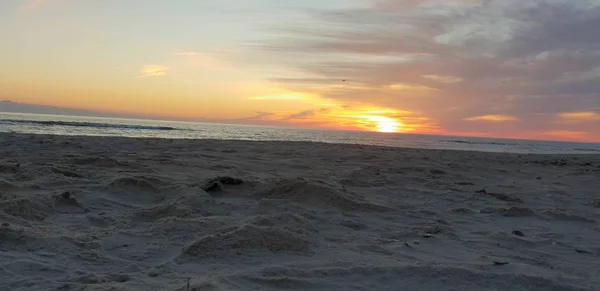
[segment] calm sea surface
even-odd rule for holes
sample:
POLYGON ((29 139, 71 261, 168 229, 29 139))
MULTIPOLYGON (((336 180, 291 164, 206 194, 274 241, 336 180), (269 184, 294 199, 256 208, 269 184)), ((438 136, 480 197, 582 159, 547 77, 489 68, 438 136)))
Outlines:
POLYGON ((391 134, 371 132, 338 131, 306 129, 296 129, 260 126, 214 124, 185 122, 127 119, 24 114, 0 113, 0 132, 67 135, 145 137, 183 139, 212 139, 235 140, 276 141, 308 141, 332 143, 358 144, 433 149, 472 150, 494 152, 534 153, 593 153, 600 154, 600 144, 499 139, 403 134, 391 134))

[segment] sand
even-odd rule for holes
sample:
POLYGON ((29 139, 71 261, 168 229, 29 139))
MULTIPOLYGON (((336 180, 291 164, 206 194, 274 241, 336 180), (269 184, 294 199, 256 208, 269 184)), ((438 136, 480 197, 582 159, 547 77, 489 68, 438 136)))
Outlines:
POLYGON ((207 141, 45 136, 0 134, 0 290, 600 290, 600 155, 528 155, 372 147, 368 146, 287 142, 207 141))

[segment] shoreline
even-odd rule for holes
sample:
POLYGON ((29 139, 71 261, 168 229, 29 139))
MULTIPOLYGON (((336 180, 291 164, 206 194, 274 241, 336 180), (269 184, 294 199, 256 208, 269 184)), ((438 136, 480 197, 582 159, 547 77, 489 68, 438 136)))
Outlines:
MULTIPOLYGON (((103 119, 112 120, 127 120, 149 122, 159 122, 175 124, 210 125, 217 125, 241 127, 249 127, 268 128, 286 130, 311 131, 324 131, 352 133, 379 133, 377 132, 372 132, 356 129, 341 129, 313 128, 295 127, 272 125, 246 124, 214 122, 205 122, 197 120, 175 120, 163 119, 141 118, 116 117, 96 116, 68 115, 43 114, 12 112, 0 112, 0 114, 17 115, 24 115, 33 117, 42 116, 55 116, 57 119, 53 121, 49 120, 40 122, 64 122, 63 118, 77 118, 101 120, 103 119)), ((472 136, 437 134, 418 133, 408 132, 399 132, 390 134, 396 134, 419 137, 458 138, 475 138, 505 141, 530 142, 544 142, 555 143, 576 144, 595 145, 600 146, 600 141, 582 141, 560 140, 535 139, 502 137, 488 136, 472 136)), ((22 121, 39 122, 41 120, 29 119, 16 119, 22 121)), ((180 128, 174 127, 174 130, 183 130, 180 128)))
MULTIPOLYGON (((517 155, 524 156, 566 156, 583 158, 588 157, 600 156, 600 148, 598 153, 594 152, 570 153, 545 153, 489 151, 472 149, 447 149, 439 148, 399 147, 384 145, 377 145, 354 143, 342 143, 319 141, 263 140, 237 139, 216 139, 208 138, 204 139, 194 138, 175 138, 124 136, 85 135, 36 134, 37 133, 0 132, 0 143, 3 137, 15 138, 42 139, 70 139, 74 140, 83 139, 111 139, 117 141, 122 140, 130 140, 164 142, 213 143, 211 144, 228 143, 236 143, 261 144, 268 145, 272 143, 305 145, 324 145, 344 147, 364 147, 385 150, 398 150, 444 152, 469 152, 489 154, 517 155)), ((544 141, 538 140, 522 140, 525 141, 544 141)), ((548 141, 562 143, 564 141, 548 141)), ((596 143, 584 143, 594 145, 596 143)))
POLYGON ((0 290, 189 290, 227 290, 398 290, 400 286, 408 290, 546 290, 591 291, 600 285, 597 260, 600 256, 600 198, 596 195, 600 174, 600 154, 526 154, 403 148, 361 145, 282 141, 176 140, 146 138, 66 136, 0 133, 0 290))

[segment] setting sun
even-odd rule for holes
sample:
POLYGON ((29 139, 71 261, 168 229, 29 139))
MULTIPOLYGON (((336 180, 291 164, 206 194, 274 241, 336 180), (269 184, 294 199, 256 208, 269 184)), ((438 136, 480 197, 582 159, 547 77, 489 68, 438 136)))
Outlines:
POLYGON ((406 124, 398 117, 390 117, 390 115, 397 116, 401 114, 410 115, 410 112, 402 112, 394 110, 382 108, 365 107, 349 110, 337 111, 342 114, 328 114, 327 119, 335 120, 342 126, 337 128, 380 132, 383 133, 410 132, 419 129, 427 127, 428 125, 419 120, 413 118, 414 122, 406 124))
POLYGON ((371 116, 367 119, 376 123, 375 128, 376 131, 384 133, 391 133, 398 132, 402 126, 403 125, 394 119, 388 117, 382 116, 371 116))

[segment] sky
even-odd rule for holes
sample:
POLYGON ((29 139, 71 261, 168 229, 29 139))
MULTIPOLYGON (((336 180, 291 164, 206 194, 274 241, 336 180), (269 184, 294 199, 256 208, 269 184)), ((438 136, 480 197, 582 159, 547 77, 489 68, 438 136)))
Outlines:
POLYGON ((299 1, 253 0, 185 0, 169 1, 147 0, 1 0, 0 5, 0 99, 22 103, 58 106, 157 118, 371 131, 600 142, 600 17, 600 0, 309 0, 299 1))

